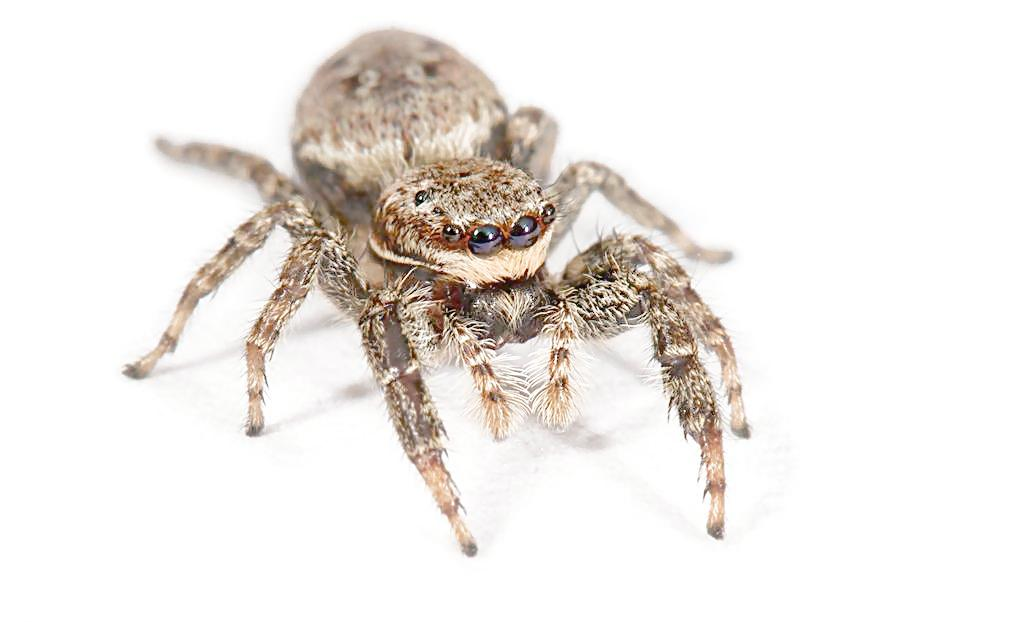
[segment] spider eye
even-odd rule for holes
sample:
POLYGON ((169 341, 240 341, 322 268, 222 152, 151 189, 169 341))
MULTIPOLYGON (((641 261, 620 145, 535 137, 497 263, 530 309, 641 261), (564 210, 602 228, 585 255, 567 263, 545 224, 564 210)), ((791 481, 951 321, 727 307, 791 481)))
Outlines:
POLYGON ((523 216, 514 223, 509 232, 510 236, 510 242, 512 246, 522 248, 530 246, 535 242, 540 233, 540 229, 539 224, 536 219, 530 216, 523 216))
POLYGON ((549 203, 544 206, 542 212, 542 219, 545 224, 551 224, 555 219, 555 209, 553 205, 549 203))
POLYGON ((414 198, 415 205, 419 206, 430 198, 430 194, 427 190, 422 190, 417 192, 414 198))
POLYGON ((476 228, 470 233, 469 242, 469 248, 472 253, 478 255, 485 255, 493 252, 501 246, 504 240, 503 235, 500 229, 494 225, 483 225, 476 228))
POLYGON ((448 242, 452 243, 458 241, 462 236, 462 232, 459 228, 447 223, 443 228, 442 233, 444 239, 448 242))

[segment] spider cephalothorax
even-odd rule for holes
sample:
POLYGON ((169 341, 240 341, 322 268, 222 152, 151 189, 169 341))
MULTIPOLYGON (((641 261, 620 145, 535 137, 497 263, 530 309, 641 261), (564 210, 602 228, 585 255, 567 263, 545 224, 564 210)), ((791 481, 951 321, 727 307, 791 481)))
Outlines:
POLYGON ((523 108, 509 115, 491 81, 453 49, 430 38, 390 30, 360 37, 322 65, 299 101, 291 145, 303 183, 293 182, 262 158, 216 145, 157 143, 160 149, 176 159, 205 165, 255 182, 267 205, 236 229, 230 240, 191 280, 156 348, 123 370, 129 377, 144 378, 162 356, 172 350, 198 301, 212 291, 281 225, 294 241, 277 286, 246 339, 248 407, 246 433, 257 436, 262 429, 266 362, 282 330, 314 286, 359 328, 368 364, 385 397, 391 419, 405 452, 422 476, 467 555, 476 553, 476 545, 461 515, 459 498, 444 463, 444 430, 423 379, 424 363, 441 350, 470 372, 484 423, 496 439, 506 438, 526 410, 551 427, 568 427, 577 414, 576 350, 582 341, 606 338, 643 323, 649 327, 653 353, 665 393, 686 434, 699 442, 710 499, 707 533, 723 537, 725 480, 720 413, 714 389, 697 350, 702 343, 720 362, 733 433, 748 435, 735 356, 728 334, 691 285, 687 273, 672 255, 641 236, 609 235, 578 254, 558 277, 545 263, 549 249, 562 240, 589 194, 597 191, 639 223, 662 232, 689 257, 724 262, 730 254, 698 247, 673 221, 631 189, 619 175, 597 162, 572 163, 550 186, 544 187, 557 130, 554 121, 538 108, 523 108), (506 343, 527 341, 545 335, 551 343, 533 387, 522 370, 500 366, 495 353, 506 343))
POLYGON ((376 254, 395 263, 422 266, 473 285, 484 285, 531 277, 544 264, 554 222, 554 206, 547 200, 540 185, 532 176, 503 162, 481 158, 468 158, 433 163, 412 170, 384 190, 375 210, 370 244, 376 254))

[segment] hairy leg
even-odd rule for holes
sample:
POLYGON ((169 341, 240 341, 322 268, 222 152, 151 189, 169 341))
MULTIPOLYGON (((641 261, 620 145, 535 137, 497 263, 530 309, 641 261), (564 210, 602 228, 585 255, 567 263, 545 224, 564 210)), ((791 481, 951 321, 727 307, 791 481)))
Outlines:
POLYGON ((580 389, 578 376, 574 362, 573 343, 580 339, 584 328, 576 308, 574 299, 578 297, 578 291, 559 291, 556 303, 544 315, 542 332, 549 337, 551 342, 546 369, 547 379, 544 387, 533 396, 533 410, 537 412, 543 424, 556 429, 564 429, 580 415, 576 405, 576 398, 580 389))
POLYGON ((251 436, 259 435, 263 427, 264 420, 262 409, 265 382, 265 360, 270 357, 282 329, 298 309, 310 290, 315 277, 325 295, 350 317, 366 303, 367 287, 358 271, 358 264, 346 247, 344 240, 334 233, 320 231, 296 242, 282 268, 278 286, 265 306, 250 333, 246 343, 248 390, 248 418, 245 432, 251 436))
POLYGON ((750 438, 750 429, 746 417, 742 394, 742 389, 735 352, 730 337, 719 319, 711 311, 688 282, 684 289, 684 296, 687 303, 684 308, 701 341, 713 350, 720 363, 722 380, 725 387, 730 408, 730 428, 733 433, 742 438, 750 438))
POLYGON ((157 148, 164 154, 177 161, 199 165, 212 170, 226 173, 234 177, 253 182, 263 199, 268 202, 286 201, 292 197, 301 194, 298 188, 287 176, 275 169, 271 163, 264 158, 238 150, 214 144, 195 142, 176 144, 161 138, 156 141, 157 148))
POLYGON ((403 299, 402 291, 386 290, 371 294, 359 322, 365 351, 371 368, 384 393, 390 417, 406 454, 416 467, 430 490, 440 510, 447 518, 463 552, 468 556, 475 555, 478 547, 460 515, 462 507, 455 487, 443 461, 444 450, 443 445, 444 429, 422 378, 420 364, 405 327, 417 321, 403 299))
POLYGON ((709 535, 721 539, 724 532, 724 499, 725 489, 724 458, 715 395, 710 379, 698 356, 697 343, 685 321, 683 311, 655 287, 647 286, 645 290, 648 322, 651 328, 653 349, 659 365, 664 389, 669 398, 670 407, 676 411, 685 434, 696 439, 700 445, 702 462, 705 468, 706 480, 705 495, 710 494, 710 508, 706 527, 709 535))
MULTIPOLYGON (((558 305, 543 314, 550 333, 567 314, 576 317, 573 323, 577 328, 567 343, 553 343, 550 361, 563 360, 569 368, 568 355, 555 357, 555 350, 569 351, 568 345, 572 340, 605 338, 645 320, 650 328, 655 359, 659 365, 663 386, 686 434, 699 442, 711 503, 707 525, 709 535, 720 539, 724 531, 724 500, 725 482, 721 432, 714 388, 698 354, 697 329, 693 328, 691 318, 696 315, 681 292, 683 285, 688 288, 689 282, 681 268, 665 253, 643 238, 631 236, 605 238, 570 261, 556 294, 558 305)), ((561 384, 558 374, 550 373, 545 393, 553 391, 561 384)), ((551 417, 542 410, 541 417, 546 420, 551 417)))
POLYGON ((203 265, 191 280, 183 292, 170 322, 158 343, 151 351, 133 363, 125 366, 123 373, 131 378, 142 378, 149 374, 159 359, 168 352, 173 351, 188 320, 200 300, 219 286, 246 258, 263 245, 276 225, 281 224, 295 237, 303 237, 319 229, 303 201, 297 198, 290 201, 276 203, 262 209, 237 228, 227 242, 210 261, 203 265))
POLYGON ((510 162, 518 168, 528 171, 539 181, 546 182, 549 176, 551 159, 557 138, 557 123, 541 109, 533 107, 521 107, 508 119, 505 140, 505 151, 510 162))
POLYGON ((558 203, 559 211, 552 245, 556 243, 567 232, 578 215, 586 199, 595 191, 600 191, 615 207, 631 217, 640 224, 662 232, 689 257, 712 263, 724 263, 733 257, 730 251, 708 249, 699 245, 671 219, 637 193, 621 176, 604 165, 593 162, 578 162, 566 168, 547 192, 558 203))
POLYGON ((369 287, 360 271, 360 266, 348 246, 346 239, 334 233, 324 233, 317 278, 319 288, 335 306, 347 317, 357 320, 366 303, 369 293, 369 287))
POLYGON ((602 262, 608 257, 621 266, 649 267, 651 275, 666 294, 677 303, 693 333, 699 341, 712 350, 719 362, 722 378, 730 408, 730 430, 742 439, 750 436, 742 395, 742 388, 735 351, 728 333, 720 321, 692 287, 691 279, 683 267, 668 253, 642 236, 608 236, 570 261, 566 271, 566 275, 580 275, 586 273, 590 265, 602 262))
POLYGON ((266 378, 265 372, 266 360, 271 355, 282 330, 299 308, 309 292, 316 274, 323 243, 323 236, 315 234, 294 245, 281 270, 278 285, 254 324, 246 341, 247 382, 248 394, 248 416, 245 430, 247 435, 256 436, 262 431, 264 423, 262 408, 266 378))
POLYGON ((443 318, 442 338, 449 351, 454 352, 460 363, 468 370, 479 397, 485 424, 496 441, 507 438, 525 408, 523 396, 526 382, 511 370, 499 368, 495 360, 495 346, 494 341, 483 336, 485 327, 453 311, 448 311, 443 318))
POLYGON ((720 364, 722 380, 725 387, 730 408, 730 430, 742 439, 751 436, 746 418, 742 395, 742 389, 735 352, 730 337, 721 322, 693 288, 690 277, 678 262, 663 250, 644 238, 635 236, 630 238, 620 238, 622 248, 634 248, 632 261, 649 265, 660 284, 673 299, 683 303, 681 309, 697 338, 714 352, 720 364))
POLYGON ((626 279, 595 277, 593 273, 574 275, 567 270, 565 277, 554 289, 553 302, 541 311, 542 331, 551 341, 546 369, 547 375, 546 383, 534 397, 533 406, 543 422, 557 428, 564 428, 578 416, 579 412, 575 404, 575 397, 579 392, 575 345, 583 340, 608 338, 639 322, 642 315, 642 300, 633 283, 626 279))

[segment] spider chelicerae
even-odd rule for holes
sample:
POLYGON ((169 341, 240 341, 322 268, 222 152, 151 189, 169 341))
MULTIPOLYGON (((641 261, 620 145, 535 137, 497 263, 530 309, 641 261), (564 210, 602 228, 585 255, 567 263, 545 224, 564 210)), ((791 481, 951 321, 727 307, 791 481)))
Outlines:
POLYGON ((703 249, 606 166, 591 162, 572 163, 545 189, 557 130, 554 121, 541 110, 526 106, 510 114, 489 78, 452 48, 425 36, 383 30, 358 38, 321 65, 299 100, 292 136, 293 155, 302 183, 293 182, 263 158, 213 144, 157 142, 159 149, 176 160, 203 165, 254 182, 267 205, 237 228, 227 243, 191 278, 157 347, 123 370, 128 377, 144 378, 163 355, 173 350, 196 304, 229 276, 280 225, 293 239, 276 288, 246 338, 248 406, 247 435, 258 435, 265 424, 262 408, 266 363, 282 330, 314 286, 360 328, 363 346, 403 448, 421 474, 467 556, 478 549, 461 516, 461 504, 443 460, 443 427, 423 380, 424 365, 438 354, 449 354, 469 371, 485 425, 496 440, 509 436, 518 420, 531 411, 550 427, 565 428, 575 419, 574 352, 581 341, 605 338, 642 323, 648 326, 665 393, 687 436, 699 442, 710 503, 707 531, 716 538, 723 537, 725 484, 721 426, 714 387, 700 359, 698 343, 708 347, 719 361, 734 434, 748 436, 734 351, 725 329, 691 286, 687 273, 670 254, 642 236, 610 234, 572 259, 559 277, 546 271, 547 251, 565 236, 587 198, 595 190, 642 225, 661 231, 689 257, 717 263, 730 259, 728 252, 703 249), (496 352, 507 342, 525 342, 540 335, 550 339, 548 358, 536 377, 497 361, 496 352))

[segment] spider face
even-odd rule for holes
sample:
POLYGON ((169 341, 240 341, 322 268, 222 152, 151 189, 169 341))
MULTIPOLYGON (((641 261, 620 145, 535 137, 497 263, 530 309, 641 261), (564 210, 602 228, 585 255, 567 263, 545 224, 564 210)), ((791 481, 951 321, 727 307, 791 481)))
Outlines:
POLYGON ((528 173, 495 160, 471 158, 445 161, 413 169, 384 191, 375 209, 371 248, 380 257, 401 264, 421 266, 472 284, 483 285, 529 278, 544 264, 555 217, 555 207, 545 199, 540 186, 528 173))

